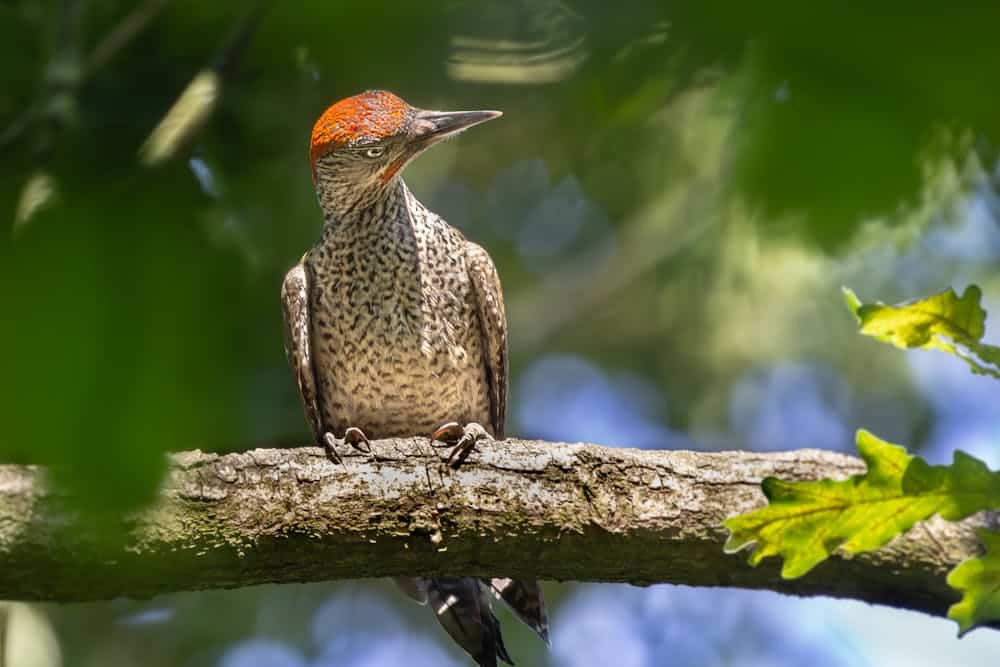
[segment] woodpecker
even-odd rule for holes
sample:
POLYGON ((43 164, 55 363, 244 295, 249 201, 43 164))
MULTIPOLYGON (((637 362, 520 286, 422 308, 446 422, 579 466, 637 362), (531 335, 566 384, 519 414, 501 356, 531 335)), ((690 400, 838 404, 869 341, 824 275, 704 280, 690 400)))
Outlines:
MULTIPOLYGON (((405 166, 427 148, 470 127, 501 116, 500 111, 430 111, 413 107, 389 91, 372 90, 341 100, 328 108, 314 124, 309 151, 312 177, 325 222, 318 241, 286 275, 282 288, 287 351, 308 421, 319 444, 337 461, 347 445, 367 453, 369 439, 423 435, 454 444, 447 463, 457 466, 479 440, 504 437, 508 375, 506 322, 499 276, 488 253, 418 201, 400 178, 405 166)), ((548 644, 548 621, 541 590, 536 581, 448 577, 425 579, 396 579, 402 590, 420 603, 429 603, 446 632, 483 667, 496 667, 498 659, 511 664, 490 599, 501 599, 548 644)))

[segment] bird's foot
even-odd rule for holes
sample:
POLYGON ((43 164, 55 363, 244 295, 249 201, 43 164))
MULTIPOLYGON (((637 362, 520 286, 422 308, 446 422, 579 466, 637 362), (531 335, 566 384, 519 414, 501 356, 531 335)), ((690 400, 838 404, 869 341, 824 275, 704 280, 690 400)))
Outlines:
POLYGON ((372 452, 369 439, 361 429, 355 427, 351 427, 346 430, 343 438, 336 438, 332 432, 328 431, 324 433, 323 440, 328 456, 335 462, 343 464, 344 462, 342 457, 339 453, 337 448, 342 447, 346 444, 351 446, 358 451, 370 455, 372 452))
POLYGON ((471 422, 463 426, 457 422, 449 422, 438 428, 431 436, 432 441, 438 441, 453 445, 446 463, 453 468, 458 468, 475 446, 478 441, 494 439, 483 426, 475 422, 471 422))

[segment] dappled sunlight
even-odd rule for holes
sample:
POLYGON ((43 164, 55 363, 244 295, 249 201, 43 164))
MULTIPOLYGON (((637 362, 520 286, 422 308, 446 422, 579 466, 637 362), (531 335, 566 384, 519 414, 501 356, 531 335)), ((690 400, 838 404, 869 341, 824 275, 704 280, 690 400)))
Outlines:
POLYGON ((172 158, 191 141, 192 137, 198 132, 211 115, 219 98, 221 81, 217 72, 210 70, 205 70, 196 75, 180 95, 175 103, 152 132, 140 150, 143 163, 149 166, 156 166, 172 158))
POLYGON ((557 82, 571 76, 586 60, 587 54, 583 37, 579 37, 566 45, 553 45, 535 42, 516 42, 456 37, 451 42, 452 53, 447 66, 450 77, 457 80, 481 83, 525 84, 543 84, 557 82))
POLYGON ((967 154, 962 161, 940 160, 927 163, 925 170, 925 184, 916 206, 903 208, 895 219, 875 219, 867 221, 852 240, 838 265, 838 273, 843 283, 857 290, 878 291, 880 300, 890 302, 938 291, 948 285, 992 278, 992 270, 1000 256, 1000 227, 997 215, 1000 205, 991 177, 974 154, 967 154))
POLYGON ((58 186, 52 175, 45 171, 37 171, 28 177, 21 192, 14 216, 13 232, 16 234, 31 221, 34 216, 46 206, 52 204, 58 192, 58 186))
POLYGON ((735 219, 714 239, 718 245, 717 271, 709 278, 710 284, 702 297, 705 301, 705 320, 714 324, 708 327, 707 336, 698 350, 706 364, 719 368, 737 369, 748 364, 785 358, 794 350, 801 354, 804 350, 815 346, 817 336, 830 335, 830 319, 839 318, 849 325, 849 320, 840 316, 838 286, 832 283, 832 261, 818 250, 793 239, 772 239, 765 237, 750 221, 735 219))
POLYGON ((43 611, 36 605, 18 602, 0 601, 0 664, 12 667, 62 667, 65 663, 58 636, 51 621, 43 611))
POLYGON ((486 84, 528 85, 549 84, 565 80, 577 72, 588 58, 585 20, 571 8, 571 3, 560 0, 515 1, 506 2, 488 2, 458 17, 455 34, 450 38, 448 59, 446 64, 448 76, 458 81, 486 84))
MULTIPOLYGON (((650 279, 704 238, 708 229, 717 220, 721 161, 725 128, 723 117, 714 112, 711 92, 698 91, 678 98, 671 108, 677 113, 658 115, 647 122, 654 141, 662 141, 662 149, 671 151, 671 167, 653 149, 636 157, 639 163, 632 166, 639 186, 651 179, 668 179, 668 187, 657 187, 648 201, 641 204, 632 217, 617 224, 617 235, 592 242, 591 252, 581 251, 548 265, 544 280, 529 292, 514 294, 508 310, 512 327, 520 332, 513 345, 539 345, 592 317, 596 309, 607 306, 629 290, 641 279, 650 279), (694 127, 677 127, 681 117, 691 120, 694 127), (671 169, 675 169, 677 178, 671 180, 671 169)), ((656 321, 648 318, 631 322, 607 322, 605 314, 600 314, 602 324, 630 329, 638 325, 640 335, 655 330, 656 321)), ((600 230, 598 209, 584 200, 574 205, 577 211, 586 212, 600 230)), ((559 196, 576 195, 572 189, 559 196)), ((544 174, 543 164, 535 170, 544 174)))

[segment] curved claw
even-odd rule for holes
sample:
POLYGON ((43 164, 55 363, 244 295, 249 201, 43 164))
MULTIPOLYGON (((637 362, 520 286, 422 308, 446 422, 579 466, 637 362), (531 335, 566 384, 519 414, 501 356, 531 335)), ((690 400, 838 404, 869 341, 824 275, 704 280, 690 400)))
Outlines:
POLYGON ((350 427, 346 430, 343 438, 338 438, 331 432, 324 433, 323 438, 323 442, 328 455, 334 462, 346 465, 343 458, 336 449, 344 444, 348 444, 358 451, 371 456, 372 451, 369 439, 361 429, 354 427, 350 427), (363 442, 364 447, 360 446, 363 442))
POLYGON ((323 444, 328 457, 335 463, 344 464, 343 458, 340 455, 337 450, 338 441, 332 432, 327 431, 323 434, 322 443, 323 444))
POLYGON ((356 427, 349 427, 345 432, 343 440, 359 451, 366 454, 371 454, 372 451, 370 441, 363 431, 356 427), (360 447, 362 442, 365 447, 360 447))
POLYGON ((454 445, 447 459, 447 465, 453 468, 457 468, 473 449, 478 441, 484 439, 493 439, 487 430, 478 423, 472 422, 463 426, 456 422, 449 422, 438 428, 432 435, 431 439, 454 445))
POLYGON ((449 443, 455 443, 463 437, 464 433, 464 428, 457 422, 448 422, 439 427, 431 436, 431 440, 449 443))

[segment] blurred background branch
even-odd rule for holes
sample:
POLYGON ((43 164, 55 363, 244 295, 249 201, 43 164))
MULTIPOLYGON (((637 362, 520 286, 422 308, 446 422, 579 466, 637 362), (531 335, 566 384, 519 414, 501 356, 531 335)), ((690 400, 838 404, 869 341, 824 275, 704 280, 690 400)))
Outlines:
POLYGON ((986 519, 958 524, 932 521, 880 550, 851 560, 833 559, 802 580, 781 580, 775 562, 751 569, 740 555, 724 555, 722 520, 762 504, 758 481, 771 474, 790 479, 845 476, 864 469, 859 459, 814 449, 780 453, 660 451, 656 452, 517 440, 493 444, 452 472, 441 464, 446 453, 417 438, 375 442, 373 459, 352 455, 344 467, 329 462, 320 448, 264 449, 222 456, 191 452, 174 455, 166 486, 152 507, 129 517, 75 518, 66 509, 66 499, 47 490, 40 468, 0 466, 0 597, 65 601, 147 596, 182 590, 381 576, 447 574, 530 576, 546 579, 762 588, 800 595, 830 595, 942 614, 953 599, 944 582, 944 572, 979 549, 972 529, 986 519), (101 538, 86 522, 102 523, 101 538))
POLYGON ((222 93, 222 85, 226 76, 230 76, 236 71, 238 64, 270 3, 269 0, 259 0, 247 9, 235 24, 208 66, 200 70, 187 85, 140 148, 141 161, 147 166, 156 166, 174 157, 191 143, 198 132, 202 130, 215 110, 222 93))
POLYGON ((79 88, 146 29, 152 20, 166 7, 170 0, 147 0, 135 7, 109 29, 88 56, 82 57, 80 39, 80 26, 85 16, 88 3, 84 0, 63 0, 51 57, 46 69, 43 84, 35 100, 0 133, 0 149, 17 140, 23 132, 36 122, 48 118, 58 125, 75 123, 76 99, 79 88))

